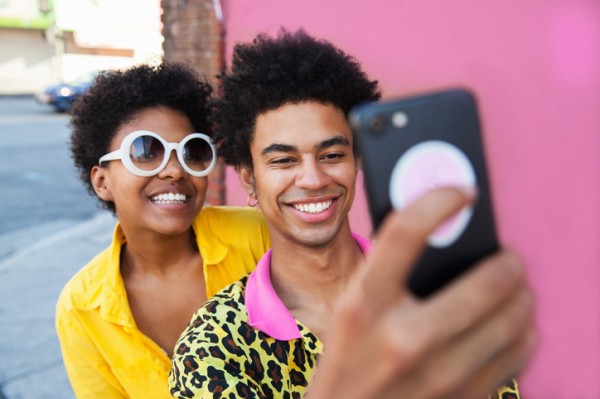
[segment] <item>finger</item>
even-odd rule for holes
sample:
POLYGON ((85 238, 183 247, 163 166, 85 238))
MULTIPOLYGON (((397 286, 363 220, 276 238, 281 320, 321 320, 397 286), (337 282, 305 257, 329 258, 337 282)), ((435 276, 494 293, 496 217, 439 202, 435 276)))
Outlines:
POLYGON ((523 288, 517 292, 510 302, 501 307, 493 317, 486 318, 483 322, 429 353, 426 359, 413 368, 411 377, 387 391, 391 393, 408 395, 412 398, 449 398, 453 392, 462 398, 468 398, 465 393, 468 392, 487 395, 510 376, 518 373, 531 353, 531 339, 533 331, 533 302, 530 292, 523 288))
MULTIPOLYGON (((535 347, 535 339, 533 334, 523 337, 506 350, 492 362, 459 382, 452 388, 442 386, 439 382, 440 378, 447 378, 444 373, 426 381, 421 380, 417 383, 414 378, 409 380, 409 384, 386 390, 383 394, 377 397, 384 399, 389 398, 400 399, 408 397, 412 399, 480 399, 494 397, 500 387, 509 391, 516 389, 518 384, 513 379, 518 373, 524 369, 531 356, 535 347)), ((512 396, 502 396, 507 398, 512 396)))
POLYGON ((422 323, 431 327, 430 323, 437 319, 439 325, 435 326, 442 330, 445 334, 436 334, 435 338, 441 343, 468 330, 496 311, 498 307, 511 301, 513 295, 526 284, 522 260, 512 251, 504 249, 494 254, 485 258, 472 268, 435 294, 424 303, 427 312, 422 312, 422 323))
POLYGON ((421 356, 432 348, 441 347, 484 322, 488 318, 494 316, 501 306, 511 302, 515 293, 520 289, 524 289, 524 279, 523 266, 519 258, 513 253, 507 250, 502 250, 496 254, 486 258, 433 296, 422 302, 418 312, 406 316, 405 325, 397 336, 400 346, 404 340, 410 340, 415 358, 421 356))
MULTIPOLYGON (((473 377, 469 379, 469 383, 464 385, 460 391, 450 397, 460 399, 478 398, 477 399, 485 398, 498 392, 498 387, 503 386, 502 389, 507 389, 509 392, 519 388, 513 378, 521 373, 525 368, 535 350, 536 344, 536 335, 532 326, 527 334, 507 349, 491 363, 486 366, 481 368, 473 377)), ((514 397, 506 395, 501 397, 514 397)))
POLYGON ((516 334, 523 324, 510 322, 502 324, 504 330, 495 325, 486 329, 484 324, 494 320, 498 323, 505 322, 508 316, 501 312, 507 307, 524 318, 530 317, 531 307, 530 293, 523 285, 522 266, 518 257, 509 251, 504 250, 488 258, 464 276, 428 300, 418 302, 415 312, 407 308, 406 304, 398 304, 400 310, 390 309, 387 314, 391 316, 387 329, 388 335, 381 338, 379 347, 383 347, 383 353, 379 354, 382 360, 370 371, 377 376, 379 384, 385 384, 384 380, 392 380, 395 374, 422 366, 423 362, 432 357, 458 358, 462 356, 467 358, 458 366, 446 365, 453 370, 447 371, 439 370, 445 376, 452 376, 453 372, 476 369, 486 356, 491 357, 510 339, 510 333, 516 334), (460 339, 465 340, 461 345, 460 339))
POLYGON ((377 314, 395 298, 400 294, 406 293, 405 287, 408 274, 421 253, 426 244, 427 238, 441 223, 467 205, 473 200, 474 193, 467 189, 451 188, 447 187, 430 191, 402 211, 392 213, 384 222, 378 234, 376 242, 367 259, 367 265, 362 276, 365 295, 373 312, 377 314))
POLYGON ((425 392, 429 395, 442 393, 447 394, 458 387, 469 384, 470 379, 483 369, 497 363, 497 358, 505 358, 504 366, 510 370, 491 368, 490 377, 496 377, 495 385, 499 384, 506 379, 508 375, 516 373, 520 365, 520 359, 506 357, 506 354, 515 343, 521 341, 532 325, 532 302, 527 291, 523 290, 509 305, 504 307, 494 316, 480 326, 476 326, 453 341, 441 352, 425 364, 423 373, 412 380, 419 386, 419 381, 427 386, 425 392))

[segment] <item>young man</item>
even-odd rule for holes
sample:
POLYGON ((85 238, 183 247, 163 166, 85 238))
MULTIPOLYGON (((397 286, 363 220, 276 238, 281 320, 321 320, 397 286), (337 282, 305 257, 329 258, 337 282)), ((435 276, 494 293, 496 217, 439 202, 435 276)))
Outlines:
MULTIPOLYGON (((345 116, 354 104, 379 99, 377 82, 368 80, 355 60, 327 42, 317 40, 300 31, 293 33, 282 31, 276 39, 261 34, 250 44, 235 46, 232 71, 222 77, 223 94, 214 111, 222 157, 237 168, 251 205, 258 204, 269 225, 272 248, 258 263, 256 271, 222 291, 197 312, 176 346, 170 378, 171 394, 181 398, 210 398, 233 397, 266 398, 327 397, 482 398, 521 368, 531 348, 531 309, 529 295, 520 274, 521 264, 508 252, 497 255, 431 299, 419 302, 407 292, 403 281, 434 226, 472 200, 473 195, 457 189, 443 189, 427 195, 408 210, 389 219, 371 253, 369 241, 352 233, 347 215, 353 202, 358 165, 352 135, 345 116), (319 371, 314 374, 319 357, 319 371)), ((496 391, 519 398, 515 382, 496 391)))

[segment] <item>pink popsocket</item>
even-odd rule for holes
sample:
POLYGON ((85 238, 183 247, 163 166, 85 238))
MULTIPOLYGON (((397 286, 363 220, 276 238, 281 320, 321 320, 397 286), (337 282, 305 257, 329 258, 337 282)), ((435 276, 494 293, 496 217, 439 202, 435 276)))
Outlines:
MULTIPOLYGON (((446 142, 433 140, 420 143, 412 147, 397 161, 390 178, 389 193, 392 206, 396 209, 402 209, 429 190, 439 187, 450 186, 474 187, 476 183, 475 172, 470 162, 464 153, 455 146, 446 142)), ((430 236, 428 240, 429 245, 439 248, 449 246, 458 239, 468 224, 473 214, 473 207, 465 207, 437 228, 430 236)))

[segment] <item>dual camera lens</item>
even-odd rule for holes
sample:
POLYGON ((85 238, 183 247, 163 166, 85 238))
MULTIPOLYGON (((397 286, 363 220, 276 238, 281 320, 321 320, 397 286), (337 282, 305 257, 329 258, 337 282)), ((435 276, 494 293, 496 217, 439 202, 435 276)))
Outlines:
POLYGON ((372 133, 379 133, 383 131, 386 127, 389 122, 394 128, 400 129, 405 127, 408 123, 408 116, 405 112, 397 111, 390 115, 386 114, 376 114, 372 116, 369 120, 369 128, 372 133))

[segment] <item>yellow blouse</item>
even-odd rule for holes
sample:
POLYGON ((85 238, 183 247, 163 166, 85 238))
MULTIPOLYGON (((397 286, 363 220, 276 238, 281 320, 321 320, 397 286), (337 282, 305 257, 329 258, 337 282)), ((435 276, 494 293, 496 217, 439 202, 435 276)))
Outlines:
MULTIPOLYGON (((117 223, 112 245, 99 254, 72 278, 63 289, 56 307, 56 327, 61 346, 65 367, 77 398, 171 398, 167 383, 171 360, 158 345, 138 330, 129 307, 125 288, 120 272, 120 252, 125 239, 117 223)), ((222 288, 246 275, 255 268, 257 262, 270 246, 268 230, 260 212, 249 208, 227 207, 208 207, 203 209, 193 223, 193 227, 204 264, 207 294, 209 299, 222 288)))

